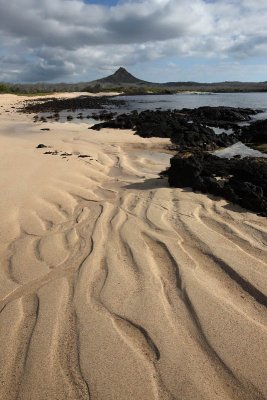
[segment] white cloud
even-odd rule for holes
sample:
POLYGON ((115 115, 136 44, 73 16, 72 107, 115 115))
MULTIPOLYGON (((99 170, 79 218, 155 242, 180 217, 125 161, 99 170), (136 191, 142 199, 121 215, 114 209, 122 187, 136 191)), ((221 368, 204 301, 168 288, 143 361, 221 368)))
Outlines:
POLYGON ((265 21, 267 13, 267 0, 217 0, 213 1, 195 0, 130 0, 120 1, 118 5, 110 8, 91 4, 86 4, 81 0, 14 0, 10 1, 0 0, 0 30, 2 41, 0 48, 0 79, 36 81, 41 80, 76 79, 79 75, 86 76, 86 70, 124 65, 128 66, 145 61, 161 59, 168 57, 185 57, 190 56, 241 59, 258 56, 267 56, 267 26, 265 21), (12 60, 12 53, 17 55, 16 61, 12 60))

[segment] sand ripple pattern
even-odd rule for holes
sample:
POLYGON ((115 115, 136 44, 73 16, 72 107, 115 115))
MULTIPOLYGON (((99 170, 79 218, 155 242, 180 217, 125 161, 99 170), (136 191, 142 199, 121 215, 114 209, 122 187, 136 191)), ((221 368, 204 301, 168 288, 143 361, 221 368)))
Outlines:
POLYGON ((19 209, 19 235, 9 243, 1 257, 0 324, 0 399, 5 400, 154 400, 231 400, 267 399, 267 352, 266 299, 267 293, 266 242, 267 226, 263 219, 249 213, 239 213, 223 200, 216 200, 184 190, 168 188, 165 179, 156 179, 161 168, 116 146, 108 153, 100 156, 98 165, 83 160, 83 171, 74 181, 52 180, 46 196, 34 198, 33 205, 19 209))

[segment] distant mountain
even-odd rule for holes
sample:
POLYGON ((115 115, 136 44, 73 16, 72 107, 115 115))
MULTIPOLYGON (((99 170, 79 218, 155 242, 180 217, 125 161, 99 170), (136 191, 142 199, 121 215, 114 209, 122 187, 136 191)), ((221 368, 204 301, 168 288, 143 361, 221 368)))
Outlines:
POLYGON ((122 84, 137 84, 148 83, 135 77, 131 74, 124 68, 120 67, 115 73, 111 75, 96 81, 100 83, 122 84))
POLYGON ((88 86, 99 85, 103 87, 114 86, 129 86, 150 85, 155 85, 155 84, 141 80, 137 78, 130 73, 124 68, 120 67, 115 73, 104 78, 93 81, 88 83, 88 86))
POLYGON ((96 90, 95 91, 114 89, 124 88, 126 92, 143 92, 164 93, 182 91, 196 91, 227 92, 243 92, 249 91, 253 92, 262 91, 267 91, 267 84, 265 83, 228 81, 212 83, 201 83, 192 81, 184 82, 178 82, 154 83, 138 79, 130 73, 124 68, 120 67, 115 73, 104 78, 87 83, 84 89, 86 91, 96 90))
POLYGON ((68 92, 82 91, 87 92, 116 91, 132 94, 152 93, 157 94, 173 93, 190 91, 205 92, 213 92, 217 93, 224 92, 267 92, 267 82, 231 82, 231 81, 211 83, 201 83, 189 81, 187 82, 178 82, 154 83, 145 81, 137 78, 130 73, 125 68, 120 67, 115 73, 103 78, 89 82, 69 83, 46 83, 24 84, 0 84, 0 93, 8 91, 14 93, 34 93, 43 92, 48 93, 69 91, 68 92))

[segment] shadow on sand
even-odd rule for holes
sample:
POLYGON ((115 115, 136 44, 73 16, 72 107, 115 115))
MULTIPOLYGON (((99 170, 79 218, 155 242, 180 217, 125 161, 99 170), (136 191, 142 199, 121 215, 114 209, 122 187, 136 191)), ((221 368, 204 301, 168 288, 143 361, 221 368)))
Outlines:
POLYGON ((150 190, 162 188, 170 188, 170 187, 168 183, 168 179, 159 177, 160 178, 153 178, 145 180, 146 181, 130 184, 123 186, 124 189, 135 190, 150 190))
MULTIPOLYGON (((168 183, 168 177, 159 177, 155 178, 144 180, 146 181, 126 185, 122 188, 130 190, 139 190, 146 191, 163 188, 175 189, 174 187, 170 187, 168 183)), ((222 197, 213 195, 208 193, 202 193, 197 191, 195 192, 189 187, 187 188, 178 188, 184 192, 190 192, 198 194, 203 194, 201 195, 208 197, 211 201, 217 202, 223 200, 227 201, 227 204, 223 205, 222 204, 222 208, 234 212, 239 213, 247 213, 247 212, 255 214, 254 212, 246 209, 237 204, 232 203, 222 197)))

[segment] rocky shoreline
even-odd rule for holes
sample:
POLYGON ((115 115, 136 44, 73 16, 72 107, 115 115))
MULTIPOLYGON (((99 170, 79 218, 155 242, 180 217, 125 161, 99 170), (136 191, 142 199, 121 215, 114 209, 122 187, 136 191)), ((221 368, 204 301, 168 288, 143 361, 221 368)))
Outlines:
POLYGON ((209 153, 209 151, 229 146, 240 141, 246 144, 261 144, 267 142, 267 120, 252 122, 250 116, 258 114, 260 110, 225 107, 201 107, 193 110, 189 109, 162 111, 145 111, 138 114, 135 110, 130 114, 123 114, 110 121, 95 125, 92 129, 100 130, 105 127, 121 129, 133 129, 139 135, 143 137, 168 137, 176 147, 178 152, 171 160, 171 166, 165 173, 168 177, 169 184, 173 187, 190 187, 194 190, 222 197, 262 216, 267 216, 267 158, 249 157, 242 158, 238 156, 231 159, 221 158, 209 153), (225 132, 218 134, 214 133, 213 127, 223 128, 225 132), (249 122, 249 126, 239 126, 240 122, 249 122), (230 128, 232 133, 226 133, 230 128))
MULTIPOLYGON (((170 138, 173 143, 179 146, 179 149, 191 149, 193 148, 207 150, 211 150, 231 145, 240 140, 238 134, 242 131, 237 122, 251 121, 251 115, 255 115, 257 111, 246 109, 241 109, 223 108, 221 119, 215 120, 213 115, 211 120, 207 117, 205 118, 195 112, 201 109, 195 109, 169 110, 165 111, 157 110, 154 111, 150 110, 140 112, 134 111, 129 114, 122 114, 111 120, 94 125, 91 129, 99 130, 103 128, 126 129, 133 129, 140 137, 155 137, 170 138), (212 126, 223 128, 227 130, 231 128, 235 133, 230 135, 225 132, 220 135, 214 133, 212 126), (237 118, 235 124, 233 121, 234 115, 237 118)), ((210 109, 211 107, 202 107, 204 115, 204 109, 210 109)), ((217 112, 218 108, 211 108, 217 112)))
POLYGON ((30 100, 24 102, 24 106, 20 110, 21 112, 26 113, 35 113, 50 112, 54 114, 64 110, 74 111, 80 109, 94 109, 102 110, 106 107, 120 107, 125 104, 125 101, 114 98, 110 96, 90 96, 83 95, 73 98, 65 98, 61 99, 55 98, 43 99, 38 98, 38 99, 34 101, 30 100))
POLYGON ((117 115, 107 111, 105 107, 114 106, 118 107, 125 105, 125 101, 107 97, 92 97, 82 96, 77 98, 64 100, 51 99, 47 102, 38 102, 34 104, 28 104, 24 107, 23 112, 31 113, 48 112, 57 113, 64 110, 74 111, 78 109, 97 109, 101 111, 97 118, 95 114, 87 116, 103 120, 89 129, 99 130, 103 128, 130 129, 143 138, 154 137, 169 138, 178 153, 171 159, 171 166, 165 173, 168 177, 169 185, 175 187, 190 187, 194 190, 222 197, 262 216, 267 216, 267 158, 247 157, 243 159, 239 156, 229 159, 218 157, 209 153, 217 149, 228 147, 240 141, 250 146, 267 143, 267 120, 252 121, 252 117, 262 111, 248 108, 220 107, 200 107, 195 109, 167 110, 148 110, 140 112, 135 111, 117 115), (213 128, 219 128, 224 131, 218 135, 213 128))

